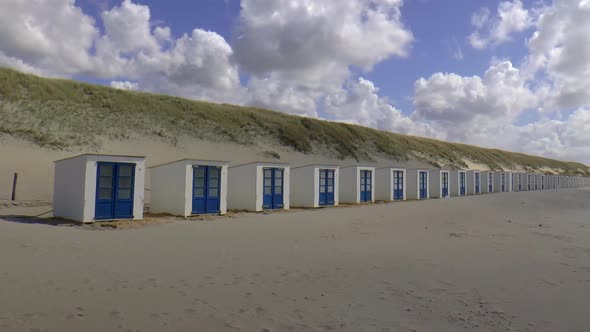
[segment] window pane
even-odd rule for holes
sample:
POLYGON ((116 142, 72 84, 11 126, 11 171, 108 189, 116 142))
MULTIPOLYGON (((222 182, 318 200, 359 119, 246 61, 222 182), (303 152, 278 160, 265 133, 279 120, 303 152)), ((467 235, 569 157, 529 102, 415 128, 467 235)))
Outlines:
POLYGON ((371 184, 371 180, 372 180, 370 176, 368 178, 367 176, 366 182, 367 184, 371 184))
POLYGON ((331 178, 329 179, 328 180, 328 185, 333 185, 334 184, 334 180, 335 179, 331 178))
POLYGON ((326 178, 326 172, 324 170, 320 170, 320 179, 322 179, 326 178))
POLYGON ((365 177, 361 177, 361 182, 360 180, 361 185, 364 185, 365 183, 365 177))
POLYGON ((320 186, 320 193, 324 193, 325 192, 325 188, 327 187, 324 186, 320 186))
POLYGON ((325 178, 321 178, 320 181, 320 186, 325 186, 326 184, 326 180, 325 178))
POLYGON ((266 186, 264 190, 264 194, 267 195, 271 195, 272 193, 272 187, 270 187, 266 186))
POLYGON ((271 169, 264 169, 264 177, 266 178, 270 178, 272 177, 272 173, 271 169))
POLYGON ((328 186, 328 192, 330 193, 334 192, 334 187, 332 186, 328 186))
POLYGON ((194 196, 197 197, 204 197, 204 189, 202 188, 195 188, 194 191, 194 196))
POLYGON ((209 184, 210 189, 211 188, 218 188, 219 186, 218 180, 216 179, 211 179, 208 184, 209 184))
POLYGON ((196 178, 195 181, 195 187, 204 187, 205 181, 205 179, 203 178, 196 178))
POLYGON ((282 187, 280 186, 275 186, 275 194, 277 195, 282 194, 282 187))
POLYGON ((218 188, 210 188, 209 191, 209 197, 217 197, 219 193, 219 192, 218 188))
POLYGON ((219 174, 219 169, 215 167, 210 167, 209 170, 209 178, 217 178, 219 174))
POLYGON ((132 166, 128 165, 120 165, 119 168, 119 176, 131 176, 132 174, 132 166))
POLYGON ((363 183, 361 186, 361 191, 366 191, 365 186, 363 183))
POLYGON ((194 175, 195 173, 195 177, 204 177, 205 175, 205 169, 202 167, 196 167, 195 170, 194 175))
POLYGON ((131 188, 131 177, 120 177, 119 180, 119 188, 131 188))
POLYGON ((113 172, 113 165, 109 164, 100 164, 99 167, 99 172, 100 176, 112 176, 113 172))
POLYGON ((111 188, 112 186, 112 177, 100 177, 99 182, 99 187, 102 188, 111 188))
POLYGON ((102 188, 104 189, 99 189, 99 199, 103 200, 106 199, 112 199, 112 189, 110 188, 102 188))
POLYGON ((334 171, 329 171, 328 174, 328 178, 332 179, 334 176, 334 171))
POLYGON ((118 198, 121 199, 130 199, 131 191, 130 189, 121 189, 119 190, 118 191, 118 198))
POLYGON ((282 174, 283 172, 278 170, 276 171, 275 172, 275 179, 280 179, 282 178, 282 174))

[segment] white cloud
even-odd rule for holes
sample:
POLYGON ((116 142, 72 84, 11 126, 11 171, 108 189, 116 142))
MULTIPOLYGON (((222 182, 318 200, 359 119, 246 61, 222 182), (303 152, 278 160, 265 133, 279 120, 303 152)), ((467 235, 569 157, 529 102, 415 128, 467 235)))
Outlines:
POLYGON ((126 81, 112 81, 110 84, 111 87, 123 90, 137 90, 138 86, 138 83, 134 82, 126 81))
POLYGON ((75 4, 74 0, 56 0, 52 1, 0 1, 0 21, 2 25, 0 32, 0 63, 33 72, 57 75, 70 75, 89 69, 91 65, 91 57, 88 51, 92 46, 98 32, 93 18, 84 14, 75 4))
POLYGON ((524 8, 520 0, 509 1, 501 2, 498 7, 497 16, 490 18, 490 13, 489 9, 484 7, 478 12, 472 15, 471 22, 476 29, 468 38, 472 46, 477 49, 482 49, 491 46, 493 47, 505 42, 512 40, 512 35, 517 32, 521 32, 527 29, 533 25, 533 19, 528 10, 524 8))
POLYGON ((400 8, 403 2, 399 0, 352 0, 348 1, 334 0, 319 1, 309 0, 243 0, 237 35, 232 42, 236 59, 243 69, 255 77, 249 89, 256 92, 257 100, 265 99, 265 106, 292 111, 302 114, 309 114, 310 99, 299 96, 306 95, 312 98, 317 105, 317 96, 338 92, 350 77, 352 66, 368 72, 375 64, 393 56, 407 56, 413 37, 411 32, 405 28, 401 20, 400 8), (275 96, 279 91, 288 92, 297 97, 261 98, 259 96, 275 96), (269 92, 263 92, 261 82, 268 82, 269 92))
POLYGON ((335 120, 343 122, 354 123, 382 130, 418 135, 429 136, 435 136, 428 125, 413 120, 391 105, 388 100, 378 95, 379 89, 370 81, 359 77, 358 81, 350 84, 344 89, 334 94, 328 95, 325 100, 324 108, 326 113, 335 120))

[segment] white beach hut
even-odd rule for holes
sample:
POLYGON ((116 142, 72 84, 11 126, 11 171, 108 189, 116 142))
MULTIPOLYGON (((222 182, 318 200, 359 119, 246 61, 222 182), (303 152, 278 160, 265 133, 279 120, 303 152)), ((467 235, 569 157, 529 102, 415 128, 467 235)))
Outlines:
POLYGON ((408 169, 406 174, 407 180, 407 199, 420 200, 429 199, 429 189, 430 171, 423 169, 408 169))
POLYGON ((340 187, 339 194, 340 202, 345 203, 359 204, 360 203, 370 203, 375 201, 375 167, 365 166, 350 166, 340 168, 340 187))
POLYGON ((126 219, 139 220, 143 218, 144 202, 145 157, 90 154, 85 154, 55 161, 54 202, 54 216, 86 223, 97 221, 126 219))
POLYGON ((377 187, 375 187, 376 197, 377 200, 391 201, 396 200, 406 200, 406 168, 386 167, 384 168, 380 168, 375 171, 377 187))
POLYGON ((467 171, 463 170, 455 170, 450 172, 450 196, 467 196, 467 171))
POLYGON ((494 192, 507 192, 508 190, 507 172, 495 172, 493 186, 494 192))
POLYGON ((481 172, 479 171, 467 171, 467 193, 468 195, 472 195, 481 194, 481 172))
POLYGON ((151 189, 150 212, 159 213, 167 213, 187 217, 191 215, 208 214, 227 214, 227 197, 228 163, 223 161, 213 161, 190 159, 182 159, 150 168, 150 185, 151 189))
POLYGON ((450 195, 450 170, 434 170, 430 172, 429 197, 432 198, 448 198, 450 195))
POLYGON ((288 210, 290 207, 290 167, 286 164, 261 162, 253 162, 228 168, 228 188, 232 188, 227 193, 228 209, 232 209, 253 211, 276 210, 288 210))
POLYGON ((529 173, 526 173, 526 185, 525 190, 528 191, 534 190, 533 178, 533 174, 529 173))
POLYGON ((493 193, 494 191, 494 172, 492 171, 483 171, 485 172, 481 172, 482 182, 482 192, 485 193, 493 193))
POLYGON ((339 205, 339 166, 329 165, 315 164, 298 167, 294 167, 290 169, 291 176, 290 201, 290 205, 294 207, 326 207, 339 205))

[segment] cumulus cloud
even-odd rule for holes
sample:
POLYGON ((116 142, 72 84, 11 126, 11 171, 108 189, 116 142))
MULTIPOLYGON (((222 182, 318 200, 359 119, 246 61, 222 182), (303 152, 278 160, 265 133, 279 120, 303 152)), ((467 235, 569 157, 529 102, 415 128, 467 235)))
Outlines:
POLYGON ((475 27, 475 31, 468 38, 471 45, 477 49, 483 49, 489 46, 496 46, 500 44, 511 40, 514 33, 521 32, 527 29, 533 25, 533 20, 528 10, 524 8, 520 0, 509 1, 501 2, 498 8, 496 17, 490 17, 490 13, 489 9, 484 7, 478 12, 472 15, 471 21, 473 26, 475 27))
POLYGON ((385 98, 379 96, 379 90, 374 83, 361 77, 355 82, 350 83, 343 89, 337 93, 329 95, 325 98, 324 110, 334 119, 338 121, 359 124, 377 129, 402 133, 434 137, 435 132, 431 131, 429 126, 423 123, 415 121, 397 109, 385 98))
MULTIPOLYGON (((333 93, 341 89, 343 84, 350 78, 350 71, 352 67, 365 71, 369 70, 377 63, 393 56, 407 56, 413 37, 411 32, 402 24, 400 8, 403 2, 399 0, 353 0, 349 1, 331 0, 322 1, 306 0, 243 0, 236 37, 232 40, 236 59, 243 69, 255 77, 250 89, 262 94, 260 80, 269 82, 270 95, 279 91, 289 91, 295 95, 305 94, 313 96, 312 90, 319 91, 325 94, 333 93)), ((276 103, 265 103, 269 106, 285 109, 299 108, 296 113, 309 113, 308 102, 302 103, 300 97, 292 98, 293 104, 286 104, 288 98, 278 98, 276 103)))
POLYGON ((138 86, 139 85, 135 82, 125 81, 112 81, 110 84, 110 86, 117 89, 126 90, 137 90, 138 86))
POLYGON ((443 129, 449 139, 460 140, 464 141, 482 131, 482 126, 487 127, 509 123, 515 120, 521 112, 534 107, 537 103, 536 96, 525 83, 518 69, 514 67, 510 61, 503 61, 491 66, 482 77, 477 76, 465 77, 450 73, 435 73, 429 79, 420 78, 415 84, 415 94, 414 99, 415 115, 418 119, 435 124, 443 129))

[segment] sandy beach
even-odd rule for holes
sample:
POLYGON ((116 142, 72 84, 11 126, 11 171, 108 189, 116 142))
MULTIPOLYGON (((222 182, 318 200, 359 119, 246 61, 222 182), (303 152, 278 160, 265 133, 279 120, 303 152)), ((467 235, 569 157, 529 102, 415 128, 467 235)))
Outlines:
POLYGON ((91 230, 81 227, 43 225, 43 220, 15 217, 42 213, 49 208, 41 203, 23 207, 4 204, 0 210, 0 331, 474 331, 590 331, 590 191, 581 189, 497 194, 438 200, 345 207, 319 210, 299 210, 265 214, 243 213, 202 220, 183 220, 126 230, 91 230))

